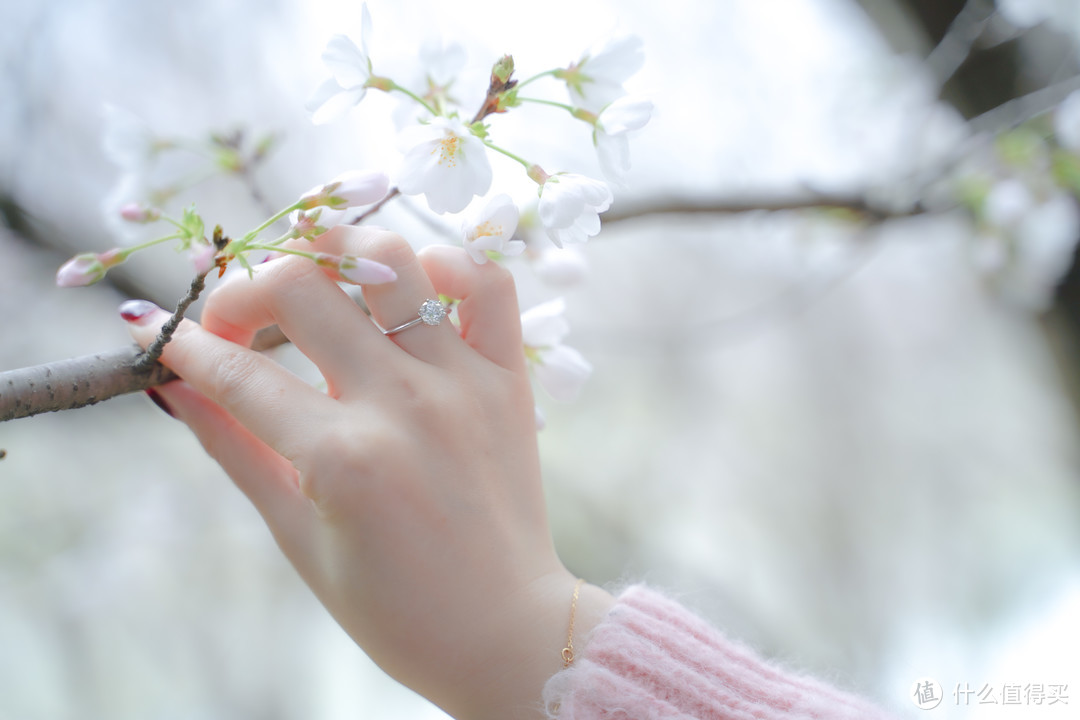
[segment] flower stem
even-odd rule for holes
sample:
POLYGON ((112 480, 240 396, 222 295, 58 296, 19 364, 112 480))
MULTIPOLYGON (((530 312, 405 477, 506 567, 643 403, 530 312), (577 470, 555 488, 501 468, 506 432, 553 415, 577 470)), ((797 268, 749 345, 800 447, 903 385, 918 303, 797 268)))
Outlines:
POLYGON ((507 156, 508 157, 516 161, 522 165, 527 169, 531 168, 533 164, 517 155, 486 140, 482 139, 483 144, 489 148, 507 156))
MULTIPOLYGON (((183 237, 183 233, 174 233, 122 249, 121 254, 125 259, 133 253, 153 246, 168 241, 183 237)), ((175 221, 169 220, 169 221, 176 225, 175 221)))
POLYGON ((553 106, 564 110, 568 112, 575 118, 583 121, 595 126, 597 123, 597 114, 584 109, 561 103, 554 101, 537 98, 522 97, 518 97, 518 101, 553 106))
POLYGON ((304 201, 297 201, 296 203, 281 210, 272 216, 256 228, 248 232, 238 241, 233 241, 240 248, 248 248, 250 241, 279 220, 295 210, 299 209, 304 201))
POLYGON ((431 115, 436 117, 440 115, 428 102, 411 91, 391 81, 391 90, 395 90, 403 93, 424 107, 431 115))
POLYGON ((547 76, 552 76, 559 72, 559 69, 553 69, 536 74, 518 83, 516 87, 519 89, 535 81, 547 76))
POLYGON ((517 99, 521 102, 528 102, 553 106, 563 109, 573 114, 577 110, 573 106, 555 101, 538 98, 524 97, 518 97, 517 99))
POLYGON ((314 261, 317 259, 314 253, 309 252, 286 247, 281 247, 273 244, 257 243, 246 245, 246 249, 257 250, 265 250, 273 252, 277 252, 301 256, 314 261))

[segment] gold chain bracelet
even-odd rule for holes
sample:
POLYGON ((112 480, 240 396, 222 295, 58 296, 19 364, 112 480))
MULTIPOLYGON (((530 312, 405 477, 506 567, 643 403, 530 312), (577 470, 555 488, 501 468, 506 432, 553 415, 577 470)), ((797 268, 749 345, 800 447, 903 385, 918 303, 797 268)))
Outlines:
POLYGON ((575 623, 576 607, 579 596, 580 589, 584 581, 583 579, 578 579, 574 587, 571 604, 569 624, 567 638, 567 642, 561 653, 564 664, 564 668, 568 668, 573 662, 575 658, 573 643, 573 638, 575 623))

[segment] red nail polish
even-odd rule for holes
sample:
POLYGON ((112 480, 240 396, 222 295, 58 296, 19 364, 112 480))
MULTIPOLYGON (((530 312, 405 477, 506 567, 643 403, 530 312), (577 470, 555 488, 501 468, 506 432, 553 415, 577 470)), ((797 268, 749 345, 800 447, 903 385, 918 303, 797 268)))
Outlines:
POLYGON ((157 391, 153 388, 149 388, 144 391, 151 401, 169 416, 174 418, 176 417, 171 407, 157 391))
POLYGON ((155 311, 159 309, 156 305, 148 301, 142 300, 128 300, 121 304, 119 308, 119 312, 122 318, 129 323, 141 324, 150 315, 155 311))

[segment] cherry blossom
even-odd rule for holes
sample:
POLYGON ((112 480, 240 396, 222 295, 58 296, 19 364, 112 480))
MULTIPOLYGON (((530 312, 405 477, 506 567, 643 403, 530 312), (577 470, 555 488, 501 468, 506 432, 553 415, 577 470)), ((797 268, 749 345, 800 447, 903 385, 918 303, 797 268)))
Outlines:
POLYGON ((561 173, 547 177, 542 186, 538 210, 541 221, 550 239, 560 248, 566 243, 585 242, 600 231, 599 213, 608 209, 613 199, 611 191, 603 182, 574 173, 561 173))
POLYGON ((597 117, 593 138, 605 177, 609 180, 623 186, 626 173, 630 170, 629 140, 628 133, 642 128, 649 122, 654 104, 648 100, 632 96, 624 96, 612 102, 597 117))
POLYGON ((592 112, 598 112, 618 98, 625 94, 623 83, 642 68, 644 61, 643 44, 639 36, 627 35, 609 40, 597 48, 583 55, 581 59, 565 70, 559 72, 557 76, 566 82, 572 102, 577 106, 592 112))
POLYGON ((515 256, 520 254, 526 249, 523 241, 513 239, 519 221, 519 210, 510 197, 505 194, 498 194, 469 213, 462 224, 463 245, 475 262, 482 264, 488 260, 488 252, 494 252, 507 256, 515 256))
POLYGON ((542 388, 557 401, 567 402, 575 400, 593 369, 591 365, 577 350, 562 344, 562 340, 569 331, 569 326, 564 317, 565 303, 561 297, 533 307, 521 314, 522 332, 526 355, 530 368, 542 388))
POLYGON ((348 36, 339 34, 332 37, 322 55, 323 62, 332 75, 312 93, 306 104, 307 109, 313 113, 312 121, 316 124, 323 124, 339 117, 362 100, 366 94, 369 81, 372 77, 372 68, 368 50, 372 24, 366 3, 362 6, 361 39, 359 48, 348 36))
POLYGON ((465 208, 474 196, 487 193, 492 181, 492 172, 485 145, 457 117, 435 117, 429 123, 410 128, 403 133, 403 143, 408 148, 398 173, 396 185, 401 192, 408 195, 424 194, 431 210, 437 213, 458 212, 465 208))

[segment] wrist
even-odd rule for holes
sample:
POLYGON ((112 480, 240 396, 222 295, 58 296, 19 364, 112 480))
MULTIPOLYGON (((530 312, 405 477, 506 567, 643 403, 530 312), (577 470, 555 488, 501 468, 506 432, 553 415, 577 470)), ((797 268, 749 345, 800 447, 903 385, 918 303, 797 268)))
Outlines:
POLYGON ((448 709, 457 717, 524 720, 546 717, 542 702, 543 687, 550 678, 566 666, 563 652, 567 645, 573 607, 573 633, 571 638, 576 662, 580 660, 592 629, 603 619, 614 602, 613 597, 601 588, 584 582, 578 587, 577 601, 572 600, 579 579, 561 567, 530 582, 491 617, 488 651, 482 664, 471 673, 469 686, 463 686, 463 703, 460 709, 448 709))

